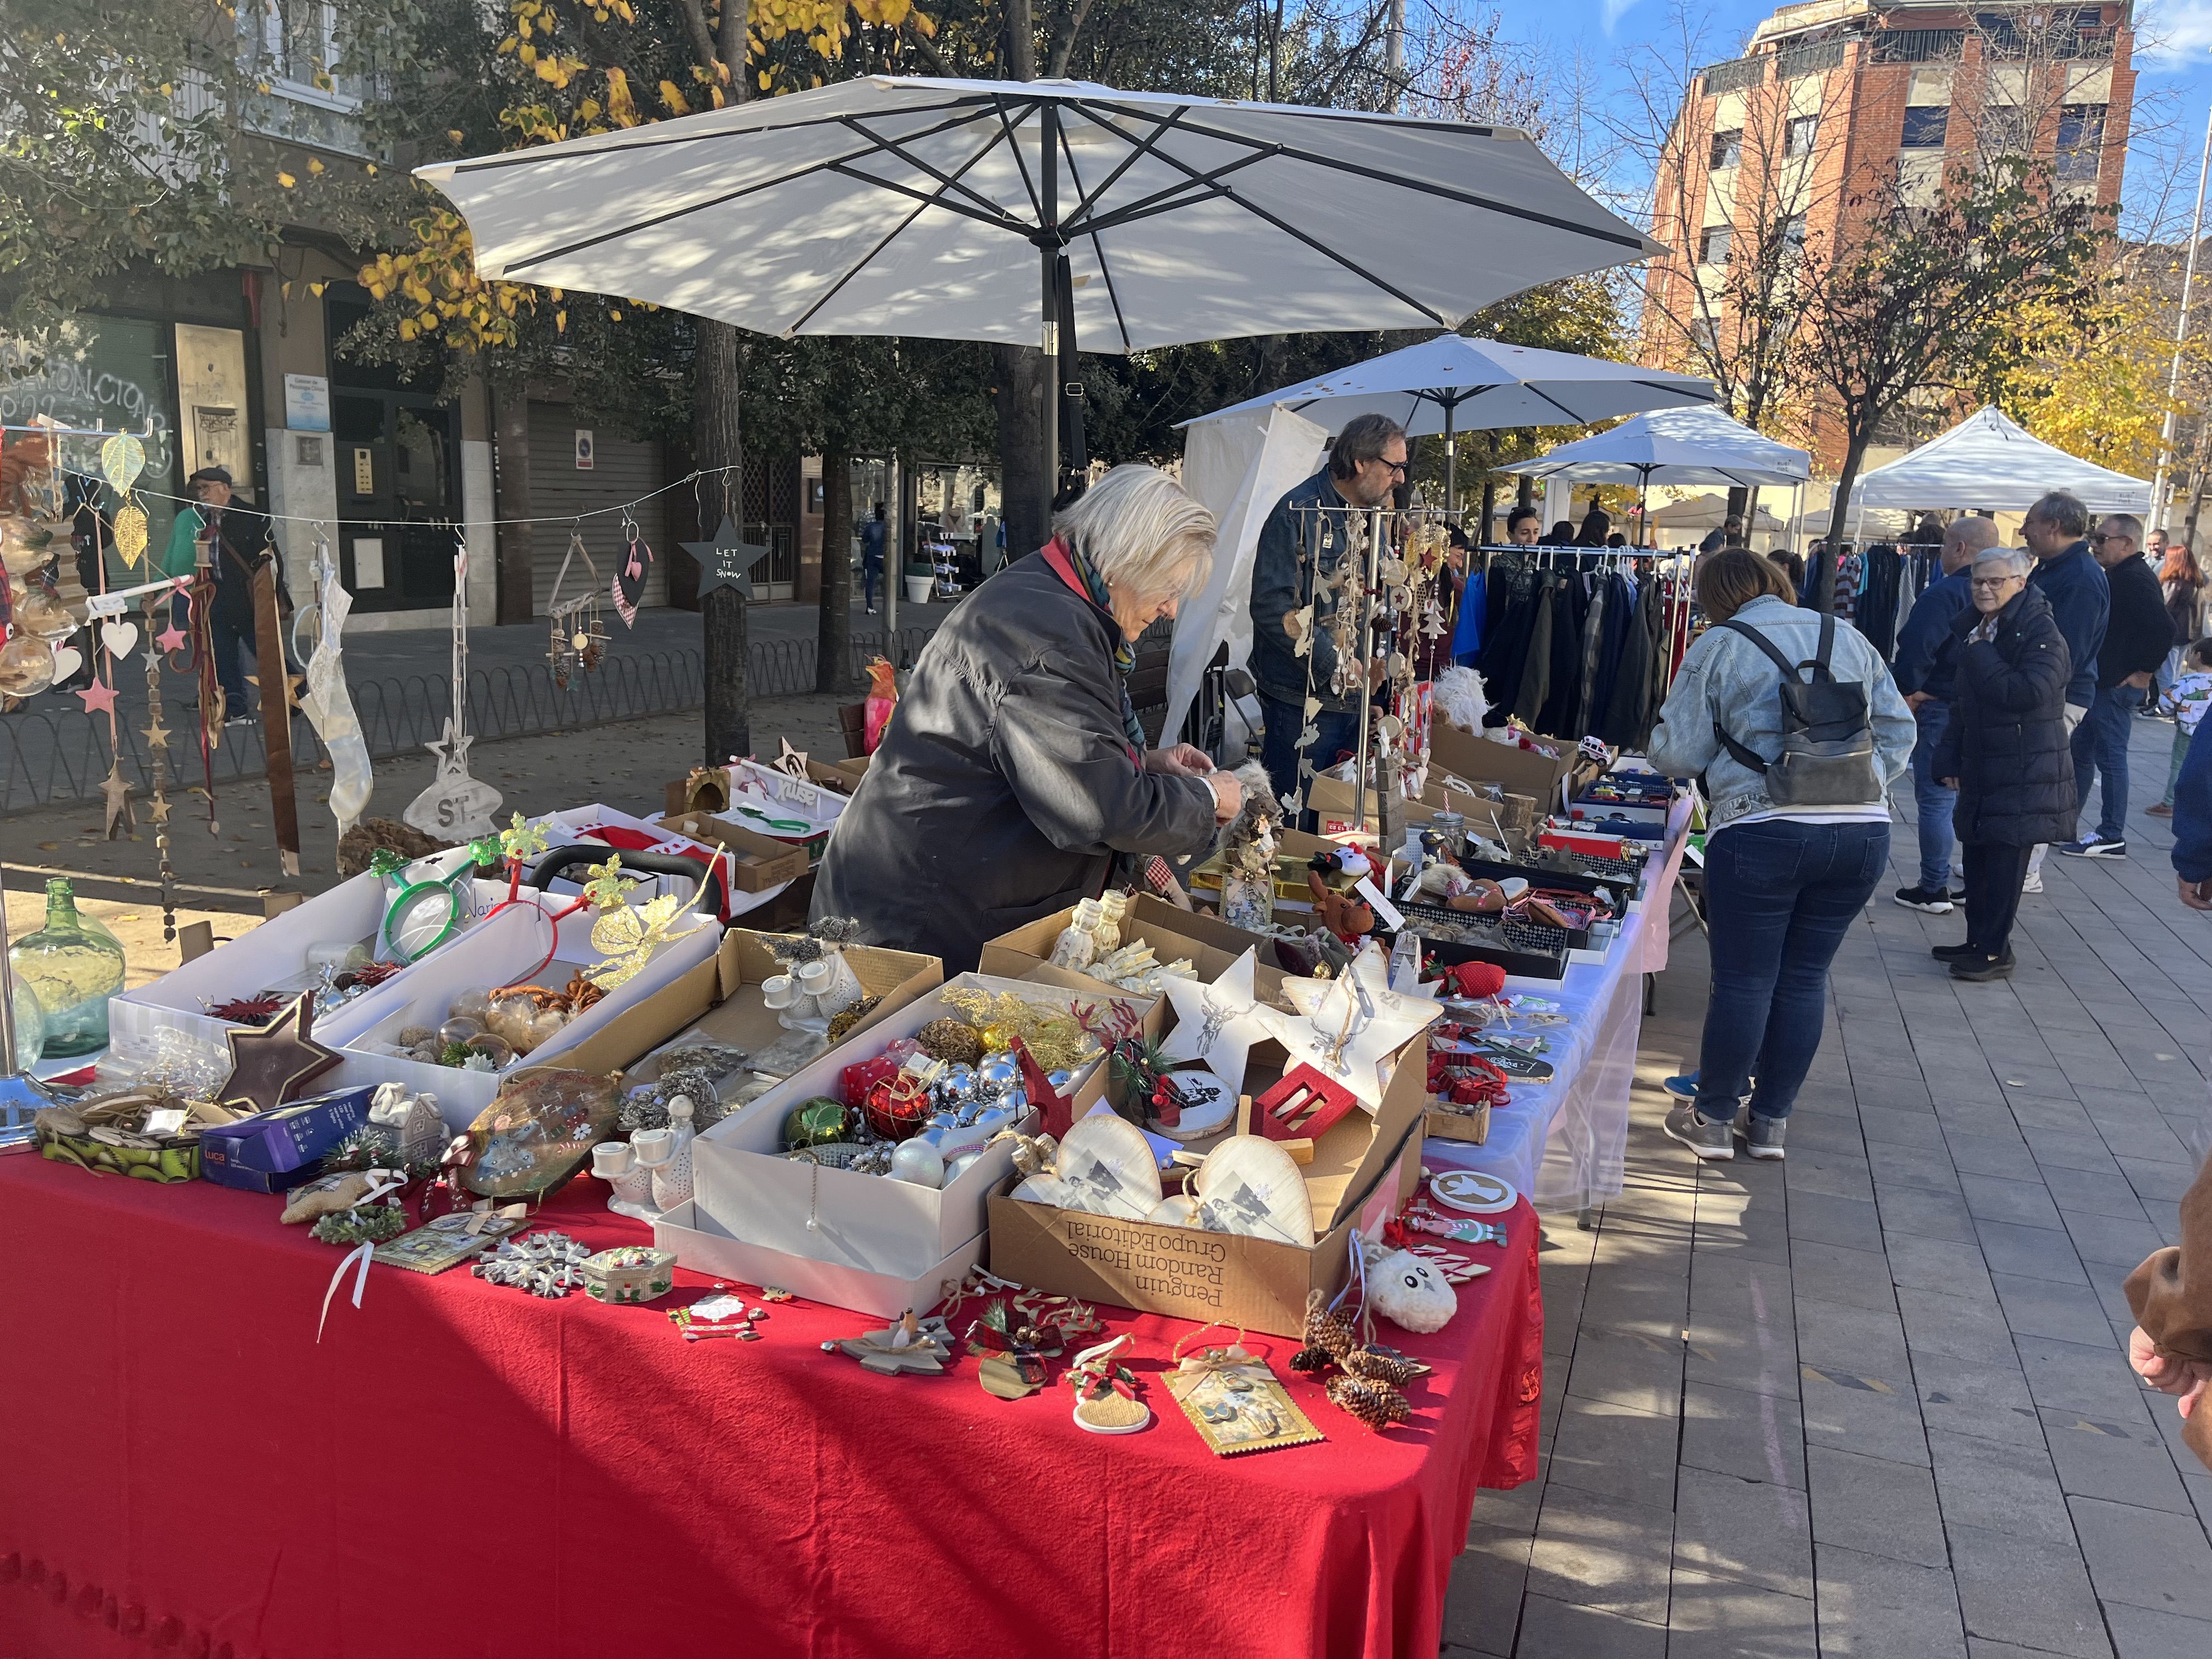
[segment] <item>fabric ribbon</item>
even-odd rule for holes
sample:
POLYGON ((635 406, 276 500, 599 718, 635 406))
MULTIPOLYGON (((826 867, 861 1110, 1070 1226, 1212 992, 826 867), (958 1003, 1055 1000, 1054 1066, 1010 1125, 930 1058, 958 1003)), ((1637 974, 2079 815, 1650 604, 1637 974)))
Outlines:
POLYGON ((1127 682, 1135 665, 1134 645, 1122 636, 1118 621, 1113 616, 1109 592, 1104 580, 1084 556, 1056 536, 1039 551, 1048 564, 1070 588, 1088 600, 1105 616, 1115 634, 1114 659, 1118 673, 1122 718, 1125 732, 1133 746, 1139 763, 1148 741, 1135 713, 1127 682))
MULTIPOLYGON (((368 1272, 377 1242, 366 1240, 343 1257, 327 1285, 319 1320, 317 1342, 321 1342, 331 1303, 349 1270, 357 1270, 350 1303, 357 1310, 362 1306, 368 1272)), ((378 1170, 370 1172, 374 1185, 351 1208, 359 1208, 406 1184, 404 1173, 378 1170), (379 1176, 386 1177, 379 1182, 374 1179, 379 1176)))

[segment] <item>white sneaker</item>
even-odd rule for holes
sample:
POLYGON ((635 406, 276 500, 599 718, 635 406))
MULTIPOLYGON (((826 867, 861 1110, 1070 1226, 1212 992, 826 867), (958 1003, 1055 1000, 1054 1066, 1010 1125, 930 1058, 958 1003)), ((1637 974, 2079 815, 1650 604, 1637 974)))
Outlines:
POLYGON ((2043 878, 2039 870, 2030 870, 2023 881, 2021 890, 2022 894, 2042 894, 2045 890, 2043 878))

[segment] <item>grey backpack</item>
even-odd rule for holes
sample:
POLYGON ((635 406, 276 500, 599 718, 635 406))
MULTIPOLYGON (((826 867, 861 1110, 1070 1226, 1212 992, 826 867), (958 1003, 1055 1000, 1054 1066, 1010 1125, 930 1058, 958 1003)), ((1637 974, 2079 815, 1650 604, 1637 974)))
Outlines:
POLYGON ((1769 640, 1750 626, 1733 620, 1719 624, 1753 641, 1780 670, 1782 751, 1771 763, 1733 737, 1716 720, 1715 734, 1735 761, 1765 776, 1767 797, 1778 806, 1815 808, 1879 804, 1884 796, 1870 721, 1867 686, 1855 682, 1838 682, 1830 667, 1837 619, 1823 615, 1816 656, 1808 662, 1794 665, 1769 640))

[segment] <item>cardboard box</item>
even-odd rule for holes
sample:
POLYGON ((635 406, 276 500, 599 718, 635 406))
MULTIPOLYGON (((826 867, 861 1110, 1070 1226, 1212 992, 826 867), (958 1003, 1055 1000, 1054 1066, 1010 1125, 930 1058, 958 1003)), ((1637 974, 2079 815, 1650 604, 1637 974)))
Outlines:
POLYGON ((1490 1108, 1486 1103, 1466 1110, 1450 1110, 1431 1105, 1425 1116, 1425 1135, 1427 1139, 1459 1141, 1480 1145, 1486 1141, 1490 1108))
MULTIPOLYGON (((783 969, 767 945, 765 933, 733 927, 725 934, 715 968, 720 980, 716 992, 679 1024, 653 1040, 651 1048, 679 1035, 725 1043, 755 1054, 787 1036, 774 1011, 766 1006, 758 990, 762 981, 783 969)), ((877 1008, 856 1023, 848 1038, 865 1033, 943 983, 942 963, 939 958, 877 947, 847 945, 842 954, 867 994, 882 999, 877 1008)), ((627 1055, 615 1064, 629 1065, 642 1050, 627 1055)), ((582 1069, 608 1069, 592 1063, 582 1069)))
MULTIPOLYGON (((1379 795, 1373 787, 1355 790, 1350 782, 1317 775, 1308 785, 1306 804, 1317 816, 1321 836, 1342 842, 1356 838, 1370 845, 1378 838, 1380 820, 1379 795), (1364 825, 1358 814, 1364 805, 1365 816, 1364 825)), ((1440 807, 1425 789, 1420 796, 1403 798, 1398 805, 1402 824, 1425 825, 1440 807)))
MULTIPOLYGON (((424 1063, 390 1051, 400 1030, 413 1025, 437 1026, 446 1019, 453 998, 462 990, 513 984, 544 956, 544 915, 534 908, 516 908, 487 918, 456 945, 425 961, 401 983, 380 987, 361 1000, 371 1005, 368 1024, 340 1049, 344 1062, 334 1076, 347 1085, 398 1080, 414 1093, 432 1093, 448 1127, 464 1129, 496 1095, 501 1078, 524 1066, 555 1065, 569 1069, 614 1070, 663 1041, 709 1006, 719 989, 717 959, 723 931, 714 921, 659 950, 643 968, 501 1073, 424 1063)), ((586 911, 559 923, 554 960, 531 981, 557 990, 580 969, 604 958, 588 939, 594 915, 586 911)))
POLYGON ((775 1285, 816 1302, 895 1321, 908 1310, 926 1313, 945 1297, 947 1285, 957 1286, 983 1258, 988 1235, 980 1232, 940 1260, 915 1274, 886 1273, 783 1252, 734 1237, 708 1216, 699 1215, 695 1200, 662 1214, 654 1224, 655 1246, 675 1254, 679 1266, 750 1285, 775 1285))
MULTIPOLYGON (((1332 1297, 1346 1279, 1352 1231, 1373 1235, 1413 1197, 1419 1186, 1422 1122, 1417 1114, 1388 1148, 1374 1180, 1343 1207, 1341 1217, 1308 1249, 1271 1241, 1058 1209, 995 1195, 989 1203, 991 1271, 1042 1291, 1204 1323, 1213 1320, 1287 1338, 1301 1334, 1310 1291, 1332 1297)), ((1325 1140, 1348 1127, 1340 1123, 1325 1140)))
MULTIPOLYGON (((955 1013, 944 994, 956 987, 1023 994, 1034 1000, 1059 1000, 1059 995, 1036 984, 965 973, 876 1023, 872 1030, 841 1043, 777 1086, 711 1127, 693 1141, 695 1206, 702 1221, 744 1243, 846 1267, 911 1279, 951 1255, 985 1227, 985 1200, 1014 1172, 1011 1147, 993 1147, 944 1189, 932 1189, 882 1176, 791 1161, 783 1156, 782 1125, 791 1108, 816 1095, 842 1098, 842 1071, 937 1018, 955 1013)), ((1106 1067, 1095 1063, 1077 1083, 1075 1109, 1079 1115, 1103 1095, 1106 1067)), ((1155 1023, 1159 1016, 1152 1000, 1115 994, 1144 1007, 1155 1023)), ((1066 994, 1069 1002, 1091 1000, 1079 994, 1066 994)))
POLYGON ((659 819, 660 826, 726 850, 731 856, 731 881, 737 890, 763 894, 805 874, 810 866, 805 848, 777 840, 728 820, 698 813, 684 813, 659 819))
POLYGON ((276 1189, 241 1177, 287 1174, 314 1165, 366 1121, 373 1089, 354 1086, 204 1129, 200 1142, 203 1174, 220 1184, 247 1185, 264 1191, 276 1189))
POLYGON ((1545 737, 1540 739, 1559 751, 1553 758, 1462 731, 1438 720, 1431 731, 1431 781, 1442 785, 1436 774, 1446 771, 1472 784, 1497 782, 1510 792, 1536 798, 1545 811, 1555 810, 1562 799, 1561 784, 1576 768, 1579 749, 1571 740, 1545 737))
MULTIPOLYGON (((1122 927, 1122 941, 1149 943, 1160 963, 1190 958, 1199 981, 1211 985, 1259 939, 1146 895, 1133 900, 1122 927)), ((1060 934, 1073 922, 1073 908, 1000 935, 982 947, 979 971, 1009 978, 1026 978, 1047 964, 1060 934)), ((1255 963, 1255 989, 1263 1001, 1279 1006, 1283 972, 1264 959, 1255 963)), ((1106 994, 1133 995, 1077 970, 1060 981, 1106 994)))

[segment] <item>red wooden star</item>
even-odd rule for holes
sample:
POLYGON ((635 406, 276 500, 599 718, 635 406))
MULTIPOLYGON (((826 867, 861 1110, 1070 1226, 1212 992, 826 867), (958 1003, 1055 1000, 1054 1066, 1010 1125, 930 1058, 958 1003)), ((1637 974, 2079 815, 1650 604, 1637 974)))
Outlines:
POLYGON ((156 643, 164 653, 173 653, 182 649, 187 642, 187 635, 173 624, 156 637, 156 643))
POLYGON ((88 713, 95 711, 112 714, 117 693, 113 686, 95 679, 89 687, 78 690, 75 694, 82 699, 88 713))
POLYGON ((228 1030, 225 1034, 232 1060, 232 1070, 216 1096, 216 1103, 244 1112, 269 1110, 297 1096, 304 1084, 339 1064, 340 1054, 311 1039, 313 993, 303 993, 277 1020, 261 1030, 228 1030))

